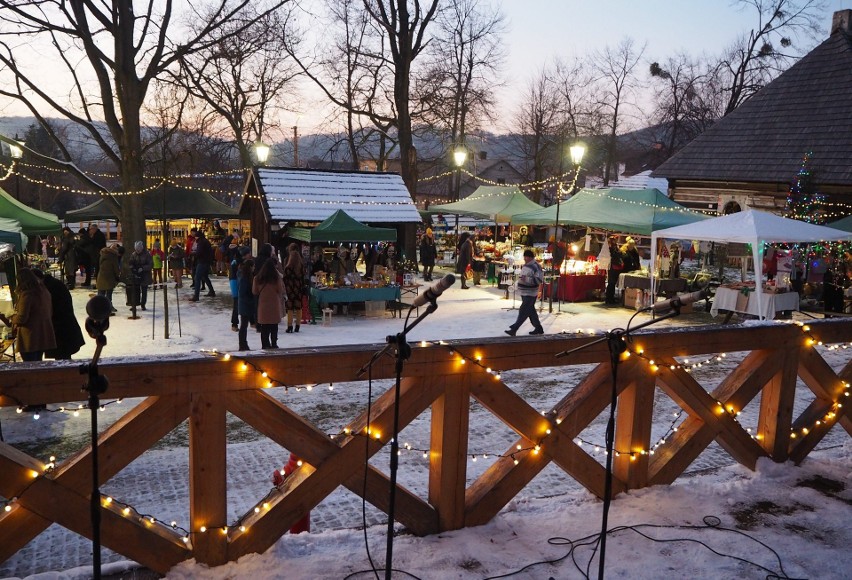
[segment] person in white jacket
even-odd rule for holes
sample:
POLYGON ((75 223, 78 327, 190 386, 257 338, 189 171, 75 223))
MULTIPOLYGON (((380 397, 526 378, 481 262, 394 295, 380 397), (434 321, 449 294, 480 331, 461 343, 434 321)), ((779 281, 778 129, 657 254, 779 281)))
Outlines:
POLYGON ((539 289, 543 281, 543 272, 541 266, 537 263, 533 250, 527 249, 523 254, 525 263, 520 271, 517 283, 517 291, 521 298, 521 305, 519 309, 517 320, 504 332, 511 336, 515 336, 518 329, 528 318, 535 329, 528 334, 535 335, 542 335, 544 331, 535 308, 535 304, 539 289))

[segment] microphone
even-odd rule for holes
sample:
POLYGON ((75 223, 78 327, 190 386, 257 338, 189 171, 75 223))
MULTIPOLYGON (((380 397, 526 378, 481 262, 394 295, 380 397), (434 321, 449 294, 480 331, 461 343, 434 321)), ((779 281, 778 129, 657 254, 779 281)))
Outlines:
POLYGON ((109 317, 112 307, 108 297, 101 295, 96 295, 89 300, 86 306, 86 311, 88 316, 85 322, 85 327, 87 332, 91 338, 97 338, 102 335, 109 327, 109 317))
POLYGON ((664 301, 658 302, 644 310, 650 310, 654 313, 663 313, 672 310, 679 311, 681 307, 709 297, 709 289, 705 288, 698 291, 687 294, 682 294, 678 295, 673 298, 664 301))
POLYGON ((455 283, 455 276, 452 274, 447 274, 436 283, 415 298, 411 304, 412 308, 417 308, 422 306, 426 306, 427 303, 434 303, 441 294, 455 283))

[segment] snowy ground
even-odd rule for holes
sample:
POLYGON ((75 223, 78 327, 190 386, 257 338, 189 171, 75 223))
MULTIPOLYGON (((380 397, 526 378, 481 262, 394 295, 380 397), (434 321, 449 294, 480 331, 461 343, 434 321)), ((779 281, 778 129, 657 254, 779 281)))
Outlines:
MULTIPOLYGON (((609 526, 696 526, 700 529, 654 528, 627 529, 611 534, 607 547, 607 574, 613 577, 765 578, 769 573, 792 577, 845 578, 851 566, 849 520, 852 515, 852 458, 849 436, 837 426, 801 468, 762 462, 754 473, 735 465, 721 448, 713 444, 675 485, 632 492, 614 501, 609 526), (694 542, 705 542, 717 551, 760 564, 766 569, 713 552, 694 542), (711 530, 701 521, 704 515, 718 516, 721 525, 711 530), (684 542, 656 543, 637 532, 656 538, 689 538, 684 542), (765 547, 742 535, 741 531, 762 541, 765 547)), ((511 572, 531 563, 566 556, 571 546, 549 539, 557 536, 577 541, 598 531, 602 505, 553 465, 542 472, 497 518, 486 526, 421 539, 402 534, 395 541, 394 558, 395 577, 446 578, 484 578, 511 572)), ((285 537, 267 552, 211 571, 189 562, 172 570, 170 578, 339 578, 370 568, 362 526, 361 499, 345 490, 336 491, 312 512, 312 533, 285 537)), ((174 289, 170 290, 170 339, 163 339, 162 294, 151 298, 140 320, 127 320, 127 309, 117 300, 119 315, 111 318, 105 357, 236 349, 238 336, 229 328, 230 303, 226 279, 216 278, 217 297, 190 304, 186 287, 181 292, 179 318, 174 289)), ((164 520, 188 521, 186 429, 184 425, 102 487, 104 491, 164 520)), ((486 286, 463 291, 456 285, 441 296, 437 312, 412 332, 411 341, 501 336, 518 312, 500 290, 486 286)), ((229 518, 235 519, 270 489, 269 475, 286 457, 286 452, 234 419, 229 424, 229 518)), ((55 525, 0 567, 0 577, 83 578, 90 573, 90 543, 55 525)), ((57 413, 44 413, 38 421, 4 408, 0 412, 4 439, 34 456, 64 458, 88 443, 88 419, 57 413)), ((303 325, 299 334, 280 334, 281 348, 375 342, 400 329, 401 320, 337 314, 329 327, 303 325)), ((363 389, 335 385, 335 391, 272 392, 321 428, 334 432, 366 404, 363 389)), ((547 334, 581 328, 601 331, 624 326, 632 312, 595 303, 554 304, 554 312, 540 314, 547 334)), ((504 373, 502 379, 538 408, 546 409, 576 383, 583 368, 534 369, 504 373)), ((506 429, 494 429, 487 413, 473 406, 470 451, 500 452, 516 437, 506 429)), ((384 566, 385 516, 366 506, 366 541, 376 567, 384 566)), ((425 497, 426 463, 415 453, 402 456, 399 481, 425 497)), ((582 578, 570 556, 559 563, 539 565, 516 575, 520 578, 582 578)), ((428 445, 428 417, 422 417, 402 432, 400 440, 421 448, 428 445)), ((662 395, 657 400, 654 438, 666 430, 677 407, 662 395)), ((100 419, 103 428, 139 400, 108 406, 100 419)), ((718 323, 702 311, 660 325, 718 323)), ((836 370, 848 361, 848 350, 822 353, 836 370)), ((581 436, 592 441, 603 441, 603 420, 593 423, 581 436)), ((592 554, 591 548, 578 546, 574 556, 584 572, 592 554)), ((73 291, 78 315, 84 319, 88 291, 73 291)), ((487 460, 468 464, 470 479, 485 471, 487 460)), ((740 421, 745 425, 756 423, 756 409, 746 408, 740 421)), ((120 569, 122 557, 105 550, 104 561, 120 569)), ((707 368, 704 380, 724 376, 725 368, 707 368)), ((372 462, 386 471, 388 455, 379 453, 372 462)), ((95 350, 90 343, 74 358, 85 359, 95 350)), ((795 405, 799 411, 811 401, 804 392, 795 405)), ((259 335, 249 333, 249 345, 259 348, 259 335)), ((589 569, 596 576, 597 558, 589 569)))

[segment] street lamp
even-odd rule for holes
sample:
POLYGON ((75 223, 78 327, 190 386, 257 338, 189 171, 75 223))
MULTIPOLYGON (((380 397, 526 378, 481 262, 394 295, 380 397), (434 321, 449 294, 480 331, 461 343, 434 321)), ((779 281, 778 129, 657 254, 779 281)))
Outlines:
POLYGON ((15 198, 20 201, 20 180, 16 166, 17 162, 23 157, 23 143, 17 141, 17 134, 16 136, 16 144, 9 144, 10 150, 10 155, 12 159, 12 164, 15 174, 15 183, 16 187, 15 198))
MULTIPOLYGON (((569 193, 572 193, 576 184, 578 178, 582 160, 586 151, 586 147, 582 143, 577 143, 569 148, 570 157, 574 168, 574 174, 569 193)), ((554 232, 554 250, 559 243, 561 238, 559 234, 559 217, 562 188, 562 184, 560 181, 557 185, 555 200, 556 198, 556 212, 554 232)), ((556 291, 558 297, 558 289, 560 277, 560 272, 556 272, 556 291)), ((553 293, 551 290, 549 304, 549 312, 552 312, 552 301, 553 293)))
MULTIPOLYGON (((467 159, 467 150, 462 146, 458 146, 453 152, 453 159, 456 169, 456 177, 454 197, 455 197, 454 201, 458 202, 460 198, 461 176, 461 171, 467 159)), ((457 237, 459 234, 458 214, 456 214, 455 223, 455 231, 457 237)))
POLYGON ((268 159, 270 152, 271 148, 267 145, 260 141, 257 141, 254 145, 255 154, 258 162, 261 165, 265 165, 268 159))

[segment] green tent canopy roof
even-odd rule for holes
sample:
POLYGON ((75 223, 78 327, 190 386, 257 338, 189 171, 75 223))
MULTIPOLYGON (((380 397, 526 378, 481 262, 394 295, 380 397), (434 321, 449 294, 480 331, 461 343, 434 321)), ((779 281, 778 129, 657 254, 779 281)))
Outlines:
POLYGON ((520 214, 545 209, 525 196, 517 186, 480 186, 473 194, 457 202, 430 206, 429 211, 433 213, 446 213, 472 216, 489 219, 497 223, 509 223, 516 222, 516 216, 520 214))
MULTIPOLYGON (((202 191, 167 184, 143 193, 145 219, 219 218, 238 217, 238 211, 217 200, 207 193, 202 191)), ((65 222, 81 222, 99 220, 115 220, 116 216, 105 199, 101 199, 94 203, 79 209, 66 212, 64 218, 65 222)))
POLYGON ((342 210, 338 210, 314 228, 290 228, 288 234, 291 237, 301 241, 310 242, 366 242, 395 241, 397 237, 396 229, 388 228, 380 228, 370 227, 359 222, 342 210))
MULTIPOLYGON (((632 190, 613 188, 603 189, 582 189, 568 200, 559 204, 559 224, 578 225, 605 230, 642 235, 650 235, 652 231, 705 220, 708 216, 689 210, 673 201, 657 189, 632 190)), ((532 225, 553 225, 556 221, 556 204, 543 209, 515 216, 516 223, 532 225)))
POLYGON ((20 229, 26 236, 57 234, 61 231, 61 225, 56 215, 34 209, 15 199, 4 190, 0 188, 0 218, 15 220, 20 223, 20 229))

